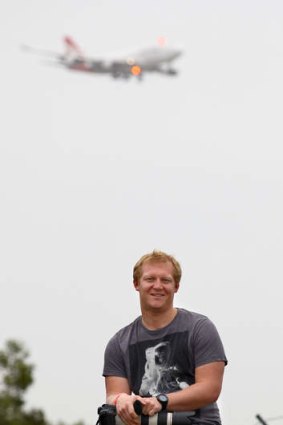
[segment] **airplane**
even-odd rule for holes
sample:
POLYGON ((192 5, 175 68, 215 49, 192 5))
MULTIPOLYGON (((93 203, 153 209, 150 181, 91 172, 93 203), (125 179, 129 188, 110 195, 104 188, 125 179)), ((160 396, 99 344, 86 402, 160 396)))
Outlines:
POLYGON ((183 52, 179 49, 166 47, 163 37, 159 41, 159 46, 142 49, 134 53, 127 56, 111 60, 101 59, 93 59, 85 56, 76 42, 69 36, 64 36, 63 39, 65 50, 63 54, 58 53, 46 50, 37 49, 27 46, 22 46, 26 51, 50 57, 55 60, 55 63, 68 69, 74 71, 79 71, 87 73, 102 74, 109 74, 114 78, 122 78, 127 79, 131 77, 142 79, 143 75, 148 72, 152 73, 155 72, 166 75, 173 76, 177 75, 178 71, 172 67, 172 62, 179 57, 183 52))

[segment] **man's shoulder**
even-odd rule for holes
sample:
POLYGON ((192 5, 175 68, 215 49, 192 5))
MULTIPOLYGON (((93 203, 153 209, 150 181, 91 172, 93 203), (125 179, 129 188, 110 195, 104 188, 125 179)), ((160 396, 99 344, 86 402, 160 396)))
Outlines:
POLYGON ((174 326, 180 329, 185 329, 192 333, 198 332, 200 330, 210 329, 213 324, 211 320, 205 315, 197 312, 187 310, 183 308, 178 308, 178 319, 174 326))
POLYGON ((132 333, 135 328, 136 330, 138 326, 139 327, 141 320, 141 316, 138 316, 137 318, 127 325, 118 330, 113 337, 113 338, 117 338, 118 340, 123 339, 128 336, 132 333))
POLYGON ((187 310, 187 309, 182 308, 178 308, 178 315, 182 318, 184 318, 193 322, 196 322, 209 320, 208 317, 203 314, 196 312, 187 310))

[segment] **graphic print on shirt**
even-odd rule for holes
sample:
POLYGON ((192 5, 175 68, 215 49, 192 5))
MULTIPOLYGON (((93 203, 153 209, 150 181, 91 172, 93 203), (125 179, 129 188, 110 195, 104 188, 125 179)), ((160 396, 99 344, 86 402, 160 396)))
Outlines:
POLYGON ((155 340, 138 343, 131 347, 130 352, 131 373, 133 381, 134 392, 142 396, 153 396, 162 393, 174 392, 189 386, 192 381, 188 373, 188 369, 187 336, 187 332, 167 336, 166 338, 158 342, 155 340))

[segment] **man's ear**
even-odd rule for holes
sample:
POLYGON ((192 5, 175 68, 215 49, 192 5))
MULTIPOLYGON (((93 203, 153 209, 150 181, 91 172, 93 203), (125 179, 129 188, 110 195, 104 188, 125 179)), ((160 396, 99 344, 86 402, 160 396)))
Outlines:
POLYGON ((180 287, 179 283, 175 283, 175 293, 177 293, 179 289, 179 285, 180 287))
POLYGON ((139 291, 139 282, 137 281, 133 281, 133 284, 136 291, 139 291))

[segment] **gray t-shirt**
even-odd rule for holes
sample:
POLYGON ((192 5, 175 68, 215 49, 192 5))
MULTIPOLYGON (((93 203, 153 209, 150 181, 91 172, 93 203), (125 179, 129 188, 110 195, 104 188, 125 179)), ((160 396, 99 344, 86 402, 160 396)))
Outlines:
MULTIPOLYGON (((141 316, 129 325, 118 331, 108 343, 105 352, 103 376, 114 376, 126 378, 133 393, 143 396, 152 396, 162 393, 169 393, 184 389, 195 382, 195 368, 208 363, 219 361, 227 362, 222 343, 216 328, 212 322, 204 315, 178 308, 177 314, 171 323, 165 327, 157 330, 149 330, 143 326, 141 316)), ((216 425, 221 423, 216 402, 205 407, 198 410, 195 422, 199 424, 216 425)))

